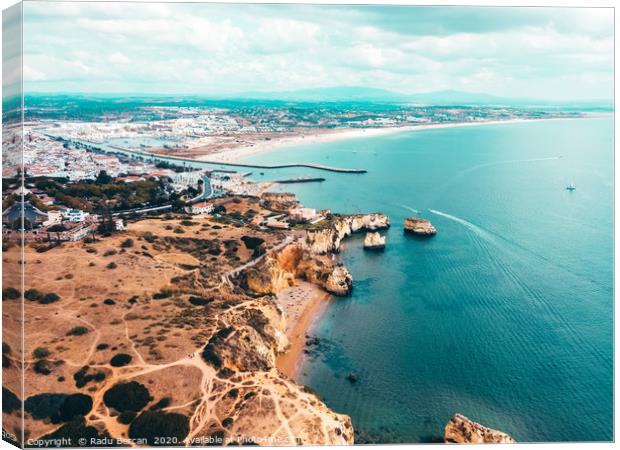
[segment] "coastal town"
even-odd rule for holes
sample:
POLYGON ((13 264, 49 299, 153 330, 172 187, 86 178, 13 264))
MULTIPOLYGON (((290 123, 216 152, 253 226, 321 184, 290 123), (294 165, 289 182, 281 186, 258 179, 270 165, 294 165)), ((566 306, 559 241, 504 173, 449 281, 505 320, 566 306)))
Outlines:
MULTIPOLYGON (((27 420, 28 433, 44 440, 65 436, 75 438, 92 431, 99 438, 134 439, 134 443, 153 445, 154 424, 166 420, 166 435, 186 444, 194 442, 261 442, 346 444, 354 441, 350 418, 332 413, 314 394, 293 383, 303 358, 318 341, 307 337, 307 325, 331 296, 348 296, 353 286, 353 277, 337 256, 345 239, 356 233, 365 233, 363 248, 370 251, 384 250, 390 218, 380 213, 346 215, 304 206, 294 193, 272 189, 280 184, 324 180, 320 178, 256 182, 249 177, 251 172, 193 165, 182 159, 167 159, 149 151, 121 147, 112 139, 142 139, 132 125, 114 123, 38 122, 25 125, 22 138, 9 130, 3 134, 4 150, 23 147, 23 164, 15 158, 3 168, 3 250, 6 275, 2 290, 5 299, 27 298, 27 328, 40 321, 50 307, 59 312, 49 319, 60 332, 52 337, 29 332, 26 353, 33 356, 25 376, 30 396, 24 400, 31 417, 27 420), (91 405, 93 413, 87 424, 68 421, 58 429, 57 420, 47 421, 38 405, 59 390, 73 390, 73 379, 78 390, 73 394, 91 405), (114 399, 131 386, 130 398, 146 390, 161 401, 179 405, 173 412, 130 414, 114 399), (174 368, 185 378, 202 372, 203 382, 198 391, 171 387, 166 374, 174 368), (309 413, 289 423, 290 433, 280 437, 274 414, 281 408, 307 409, 309 413), (9 274, 20 265, 20 244, 24 244, 25 260, 36 265, 36 272, 25 281, 23 294, 9 274), (149 387, 136 380, 136 369, 150 372, 149 387), (305 419, 319 420, 323 431, 307 430, 305 419), (207 408, 214 396, 221 396, 217 411, 207 408), (188 318, 201 314, 212 326, 188 318), (256 383, 264 388, 260 393, 245 387, 256 383), (89 345, 82 345, 83 335, 95 338, 89 345), (102 320, 100 302, 111 322, 102 320), (144 418, 147 431, 135 431, 144 418), (151 329, 160 327, 155 341, 150 335, 151 329), (253 420, 258 410, 265 420, 253 420), (278 407, 265 407, 271 401, 278 407)), ((429 237, 437 232, 427 220, 414 217, 403 227, 404 232, 429 237)), ((16 370, 13 338, 7 337, 3 343, 3 366, 8 372, 16 370)), ((209 119, 193 122, 197 126, 220 126, 230 132, 234 121, 209 119)), ((9 401, 17 396, 8 386, 2 393, 9 401)), ((7 302, 4 309, 19 308, 19 301, 7 302)), ((353 385, 359 380, 353 371, 347 378, 353 385)), ((318 170, 348 171, 344 169, 314 166, 318 170)), ((158 125, 145 127, 163 131, 158 125)))
MULTIPOLYGON (((324 178, 293 179, 259 183, 250 179, 251 171, 242 172, 243 164, 229 159, 281 145, 350 136, 354 133, 378 133, 425 127, 582 116, 583 112, 507 107, 442 107, 405 104, 337 104, 313 105, 289 103, 195 101, 188 106, 159 100, 131 99, 125 102, 75 98, 71 103, 52 98, 34 97, 25 113, 26 122, 17 142, 15 133, 3 132, 5 164, 3 168, 3 234, 8 239, 14 239, 16 219, 23 208, 27 240, 69 241, 82 239, 108 221, 107 227, 122 230, 127 217, 175 212, 197 214, 214 211, 217 197, 224 195, 259 196, 279 183, 320 181, 324 178), (26 169, 24 186, 20 185, 16 171, 22 163, 26 169), (217 167, 208 162, 230 165, 217 167), (23 157, 23 161, 10 161, 23 157)), ((287 229, 299 222, 317 223, 327 216, 307 208, 300 208, 287 217, 276 215, 259 226, 287 229)), ((306 165, 315 169, 363 173, 367 170, 306 165)))

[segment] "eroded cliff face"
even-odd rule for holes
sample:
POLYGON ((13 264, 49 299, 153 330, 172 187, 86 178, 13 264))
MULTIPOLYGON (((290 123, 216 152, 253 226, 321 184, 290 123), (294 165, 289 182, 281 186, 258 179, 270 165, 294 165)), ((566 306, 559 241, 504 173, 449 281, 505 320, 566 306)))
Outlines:
MULTIPOLYGON (((264 445, 297 445, 301 444, 328 445, 342 445, 353 444, 353 430, 350 417, 335 413, 322 403, 313 393, 282 376, 275 367, 275 356, 286 349, 287 342, 284 332, 284 318, 273 297, 267 295, 250 301, 248 307, 231 310, 220 317, 220 329, 214 332, 201 354, 202 359, 217 371, 213 379, 214 389, 220 392, 214 413, 218 416, 225 427, 226 436, 240 443, 251 442, 264 445), (283 428, 289 431, 279 433, 283 428)), ((201 437, 213 437, 217 427, 196 435, 198 445, 201 437)), ((290 255, 294 250, 285 252, 290 255)))
POLYGON ((344 265, 335 261, 328 256, 315 254, 308 249, 303 243, 292 243, 276 254, 267 256, 263 263, 242 273, 239 278, 242 286, 258 294, 275 294, 282 289, 294 285, 296 278, 300 278, 322 287, 333 295, 344 296, 348 294, 352 287, 352 277, 344 265))
POLYGON ((305 244, 312 253, 319 254, 326 254, 332 252, 339 252, 342 240, 354 233, 360 231, 374 231, 389 228, 390 224, 389 217, 383 214, 377 213, 372 214, 366 214, 339 216, 326 226, 317 230, 309 230, 306 234, 305 244))
POLYGON ((512 437, 505 433, 484 426, 478 423, 472 421, 466 417, 460 414, 455 414, 446 425, 444 435, 444 439, 446 443, 470 443, 474 444, 487 443, 514 443, 515 441, 512 437))

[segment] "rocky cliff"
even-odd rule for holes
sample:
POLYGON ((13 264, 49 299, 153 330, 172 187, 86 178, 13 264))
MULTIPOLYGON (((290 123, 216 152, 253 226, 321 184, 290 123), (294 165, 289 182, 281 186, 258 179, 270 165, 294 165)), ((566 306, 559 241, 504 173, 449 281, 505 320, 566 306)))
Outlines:
POLYGON ((455 414, 446 425, 444 433, 444 439, 446 443, 471 443, 475 444, 486 443, 515 443, 514 439, 507 434, 484 426, 470 420, 466 417, 460 414, 455 414))
POLYGON ((386 237, 381 236, 380 232, 368 232, 365 237, 364 242, 364 248, 372 250, 380 250, 385 248, 386 237))
POLYGON ((404 231, 407 232, 419 235, 424 235, 431 236, 436 234, 438 232, 436 230, 429 220, 418 218, 412 217, 414 218, 406 218, 404 222, 404 231))
POLYGON ((312 253, 319 254, 324 254, 332 252, 339 252, 342 240, 353 233, 361 231, 372 231, 389 228, 390 224, 389 217, 383 214, 378 213, 353 215, 337 216, 319 229, 313 230, 308 230, 306 234, 305 244, 312 253))
POLYGON ((244 271, 239 277, 240 285, 258 294, 276 294, 279 290, 294 285, 295 278, 300 278, 320 286, 332 294, 342 296, 347 295, 352 287, 352 278, 346 267, 325 255, 318 255, 311 252, 304 244, 294 243, 287 246, 278 253, 267 256, 262 263, 251 269, 244 271))
MULTIPOLYGON (((76 442, 81 438, 112 438, 101 445, 114 446, 118 439, 143 439, 152 447, 159 440, 189 446, 256 444, 267 445, 342 445, 354 443, 350 417, 333 412, 313 392, 281 374, 275 366, 276 355, 288 348, 284 315, 273 295, 256 295, 228 282, 232 269, 258 258, 266 273, 249 280, 258 291, 264 281, 270 289, 290 283, 298 273, 337 290, 346 274, 326 255, 312 255, 301 245, 292 244, 269 258, 254 257, 242 237, 250 235, 276 246, 284 236, 250 229, 225 228, 206 216, 189 222, 178 216, 169 220, 147 219, 128 224, 128 230, 87 243, 66 243, 40 254, 33 246, 24 247, 28 260, 36 258, 40 269, 50 278, 26 288, 58 293, 55 306, 64 312, 60 315, 49 314, 50 305, 32 301, 25 307, 18 298, 6 299, 3 306, 17 312, 27 306, 26 323, 29 332, 24 354, 34 355, 39 347, 45 350, 45 358, 33 361, 22 374, 26 390, 22 399, 20 387, 4 386, 3 426, 10 435, 24 435, 46 447, 57 445, 59 437, 76 442), (219 238, 202 233, 181 239, 168 227, 170 223, 195 230, 207 225, 219 238), (109 249, 123 248, 129 238, 149 252, 114 251, 114 267, 102 275, 102 267, 110 263, 109 249), (48 338, 63 344, 49 346, 48 338), (22 400, 26 414, 20 417, 22 400)), ((3 344, 3 374, 16 375, 21 360, 20 343, 18 334, 3 344)), ((22 256, 20 252, 3 254, 14 265, 22 256)))

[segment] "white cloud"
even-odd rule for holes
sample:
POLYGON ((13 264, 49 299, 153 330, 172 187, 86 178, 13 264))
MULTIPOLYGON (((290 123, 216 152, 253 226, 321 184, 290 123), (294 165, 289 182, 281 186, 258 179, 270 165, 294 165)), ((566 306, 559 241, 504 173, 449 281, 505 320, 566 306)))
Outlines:
POLYGON ((123 54, 119 52, 114 52, 116 53, 113 53, 108 56, 108 60, 110 63, 117 64, 129 64, 131 61, 128 57, 123 54))
POLYGON ((613 16, 609 10, 573 10, 546 8, 516 14, 514 9, 487 8, 473 9, 452 8, 447 16, 424 8, 374 8, 268 5, 65 3, 59 9, 35 1, 25 4, 25 60, 30 72, 27 88, 49 89, 56 84, 89 91, 114 84, 116 92, 126 90, 215 94, 236 91, 273 90, 342 85, 366 85, 411 93, 436 89, 465 89, 501 95, 532 97, 541 93, 555 97, 600 97, 608 94, 613 66, 613 16), (489 22, 490 18, 500 19, 501 25, 489 22), (599 85, 581 80, 599 80, 599 85))
POLYGON ((45 73, 37 70, 27 65, 23 65, 23 76, 25 80, 30 81, 42 81, 47 79, 47 77, 45 73))

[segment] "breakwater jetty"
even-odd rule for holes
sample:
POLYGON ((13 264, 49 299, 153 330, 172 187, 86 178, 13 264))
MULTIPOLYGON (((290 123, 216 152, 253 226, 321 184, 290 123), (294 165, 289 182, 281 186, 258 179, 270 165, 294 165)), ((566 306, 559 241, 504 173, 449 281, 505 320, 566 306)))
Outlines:
POLYGON ((284 184, 302 183, 313 182, 322 182, 326 180, 325 178, 321 177, 298 177, 296 178, 280 180, 274 180, 273 183, 284 184))
MULTIPOLYGON (((187 162, 201 163, 215 165, 252 168, 267 169, 275 169, 288 168, 303 167, 340 173, 367 173, 367 169, 344 168, 340 168, 311 163, 298 163, 274 165, 268 165, 231 162, 226 162, 207 160, 198 160, 168 156, 162 158, 187 162)), ((146 153, 141 153, 142 155, 155 156, 159 156, 146 153)))
POLYGON ((345 173, 358 174, 367 173, 367 169, 343 168, 333 167, 319 164, 309 163, 298 163, 271 165, 216 161, 212 160, 200 160, 188 158, 161 155, 135 150, 130 150, 116 145, 101 143, 96 143, 74 139, 70 139, 42 130, 42 134, 89 150, 123 154, 127 156, 155 161, 180 162, 186 165, 197 167, 213 166, 236 167, 264 169, 276 169, 302 167, 339 173, 345 173))

